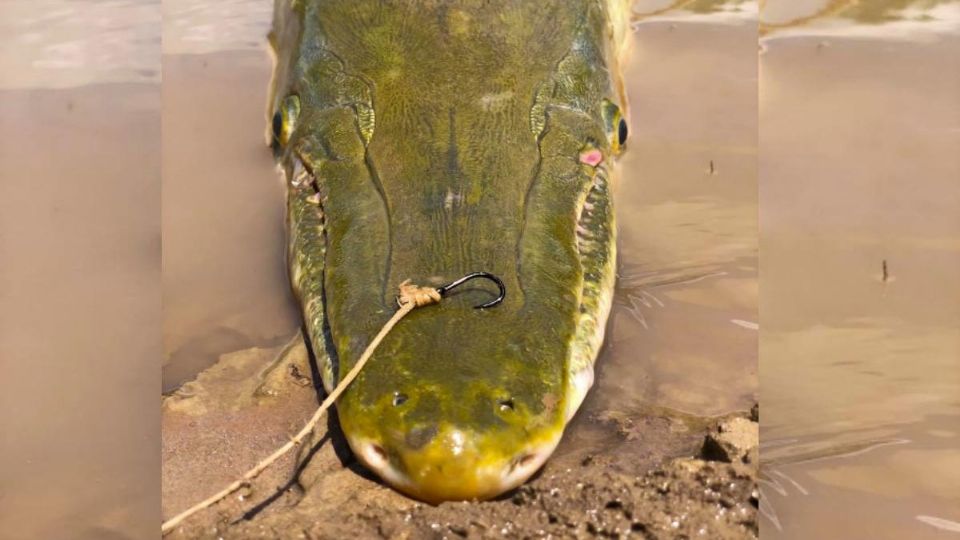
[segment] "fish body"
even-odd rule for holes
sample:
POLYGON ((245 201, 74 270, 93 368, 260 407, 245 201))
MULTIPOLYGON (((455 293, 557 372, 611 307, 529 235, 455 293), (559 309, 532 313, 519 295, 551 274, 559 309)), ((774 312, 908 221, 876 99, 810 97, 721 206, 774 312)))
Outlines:
POLYGON ((482 286, 464 287, 438 305, 413 311, 387 337, 336 405, 340 424, 354 453, 364 465, 400 491, 429 502, 491 498, 520 484, 545 463, 593 381, 593 365, 602 342, 615 279, 616 242, 612 195, 612 166, 627 137, 625 102, 617 64, 625 37, 626 3, 589 1, 277 0, 270 40, 276 61, 268 105, 268 135, 287 183, 288 268, 325 387, 330 391, 396 309, 395 292, 403 280, 437 286, 479 269, 499 276, 506 285, 506 299, 494 309, 471 309, 492 297, 482 286))

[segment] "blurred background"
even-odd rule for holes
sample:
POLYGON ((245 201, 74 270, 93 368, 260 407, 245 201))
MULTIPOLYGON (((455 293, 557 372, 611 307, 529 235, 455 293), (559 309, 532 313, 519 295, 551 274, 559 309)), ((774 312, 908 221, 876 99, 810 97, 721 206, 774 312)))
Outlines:
POLYGON ((258 346, 274 346, 287 341, 300 327, 300 316, 286 278, 285 213, 285 188, 274 168, 273 155, 265 143, 267 85, 272 71, 266 40, 273 14, 273 0, 163 0, 163 102, 162 121, 163 211, 164 393, 173 390, 216 361, 221 354, 258 346))
POLYGON ((160 273, 160 1, 6 0, 0 3, 0 539, 87 539, 154 538, 159 520, 159 366, 162 359, 160 273))
POLYGON ((760 165, 761 381, 762 538, 947 538, 960 532, 960 152, 960 3, 934 0, 767 0, 761 11, 759 161, 760 165))

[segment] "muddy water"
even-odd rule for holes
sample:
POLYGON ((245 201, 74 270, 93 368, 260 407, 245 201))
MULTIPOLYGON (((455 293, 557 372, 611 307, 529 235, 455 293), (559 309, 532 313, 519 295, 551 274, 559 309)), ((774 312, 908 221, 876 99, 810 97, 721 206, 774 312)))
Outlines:
POLYGON ((553 458, 552 467, 565 466, 589 454, 614 456, 623 470, 634 472, 647 466, 648 457, 690 450, 675 445, 707 417, 749 408, 757 396, 757 350, 756 61, 756 22, 749 17, 714 19, 695 12, 670 10, 636 20, 634 50, 626 72, 630 100, 631 134, 628 152, 623 156, 616 196, 620 256, 617 286, 606 344, 597 362, 597 381, 553 458), (664 418, 670 423, 666 434, 656 428, 664 418), (705 83, 713 88, 707 95, 701 91, 705 83))
POLYGON ((299 317, 286 278, 285 267, 283 186, 273 167, 273 159, 264 142, 266 90, 271 68, 265 38, 272 16, 272 2, 243 0, 228 2, 173 0, 164 2, 163 39, 163 258, 164 344, 166 356, 163 368, 164 392, 175 388, 215 362, 221 354, 257 346, 273 346, 288 339, 299 327, 299 317))
POLYGON ((157 368, 161 360, 159 165, 159 2, 113 2, 8 0, 0 4, 0 435, 0 537, 7 539, 60 538, 111 539, 152 537, 159 519, 159 418, 156 395, 161 385, 157 368))
MULTIPOLYGON (((589 420, 656 413, 695 419, 749 408, 756 396, 757 287, 756 282, 756 20, 748 13, 716 23, 677 9, 651 18, 638 4, 635 52, 628 67, 633 119, 630 150, 624 157, 618 196, 622 261, 608 344, 599 363, 599 380, 564 446, 577 455, 603 446, 610 431, 589 420), (713 86, 710 94, 701 92, 704 83, 713 86)), ((214 362, 224 352, 275 342, 293 333, 298 323, 283 270, 282 193, 267 149, 262 146, 263 107, 270 62, 263 51, 250 46, 269 21, 270 13, 255 12, 263 20, 229 23, 231 31, 216 30, 216 21, 195 2, 194 9, 167 10, 164 25, 183 35, 205 35, 210 38, 197 44, 184 39, 164 40, 164 205, 165 388, 172 388, 214 362)))
POLYGON ((957 29, 957 0, 873 0, 869 1, 849 0, 765 0, 760 15, 763 32, 776 31, 782 36, 794 32, 807 35, 814 33, 839 33, 847 37, 869 34, 882 35, 887 38, 908 35, 914 39, 937 33, 949 33, 957 29))
POLYGON ((222 53, 163 55, 163 256, 164 346, 168 356, 163 369, 164 391, 174 388, 217 360, 221 354, 260 345, 275 345, 289 338, 300 324, 287 281, 285 267, 283 185, 274 170, 272 156, 264 141, 264 110, 270 65, 263 50, 222 53))
MULTIPOLYGON (((616 195, 620 241, 620 264, 612 318, 605 349, 598 361, 598 380, 557 453, 583 452, 609 444, 595 418, 624 417, 637 419, 654 412, 674 417, 700 418, 749 408, 757 393, 757 210, 756 157, 757 115, 756 21, 747 9, 737 18, 722 12, 716 19, 694 11, 677 9, 651 13, 656 7, 639 4, 635 6, 634 41, 630 63, 625 67, 630 101, 631 131, 629 149, 620 162, 621 175, 616 195)), ((636 454, 644 452, 642 443, 628 449, 636 454)))
POLYGON ((760 178, 762 294, 761 379, 764 538, 942 538, 960 530, 960 283, 960 59, 960 33, 955 2, 873 2, 870 9, 839 9, 819 18, 817 2, 785 2, 796 14, 781 15, 779 2, 767 1, 771 20, 805 16, 806 25, 771 30, 764 41, 761 59, 760 178), (899 10, 933 5, 923 16, 899 10))

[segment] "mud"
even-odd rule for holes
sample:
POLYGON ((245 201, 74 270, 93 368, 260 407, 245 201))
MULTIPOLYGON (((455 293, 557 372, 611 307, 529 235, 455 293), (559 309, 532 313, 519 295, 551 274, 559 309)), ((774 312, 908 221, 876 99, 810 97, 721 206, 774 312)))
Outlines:
MULTIPOLYGON (((187 521, 167 538, 470 538, 626 537, 655 538, 754 538, 758 535, 756 474, 758 429, 757 410, 713 420, 677 420, 677 415, 596 413, 586 420, 607 427, 617 438, 598 452, 584 454, 568 449, 552 460, 526 485, 493 501, 446 503, 434 507, 408 498, 383 485, 356 463, 333 417, 320 427, 298 456, 286 456, 245 489, 187 521)), ((299 335, 287 345, 273 349, 255 348, 223 356, 219 362, 163 400, 163 509, 165 519, 225 486, 296 432, 311 414, 320 396, 308 355, 299 335)))

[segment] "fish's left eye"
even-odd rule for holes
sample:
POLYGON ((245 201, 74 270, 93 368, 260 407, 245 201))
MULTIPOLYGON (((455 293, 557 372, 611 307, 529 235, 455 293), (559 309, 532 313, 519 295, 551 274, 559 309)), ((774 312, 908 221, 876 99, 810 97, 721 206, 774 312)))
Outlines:
POLYGON ((300 100, 298 96, 294 95, 289 95, 282 101, 272 117, 271 126, 274 146, 285 146, 289 141, 296 124, 300 111, 300 100))
POLYGON ((283 126, 283 121, 281 113, 278 109, 272 117, 271 128, 273 139, 271 144, 277 147, 280 143, 281 134, 283 126))

